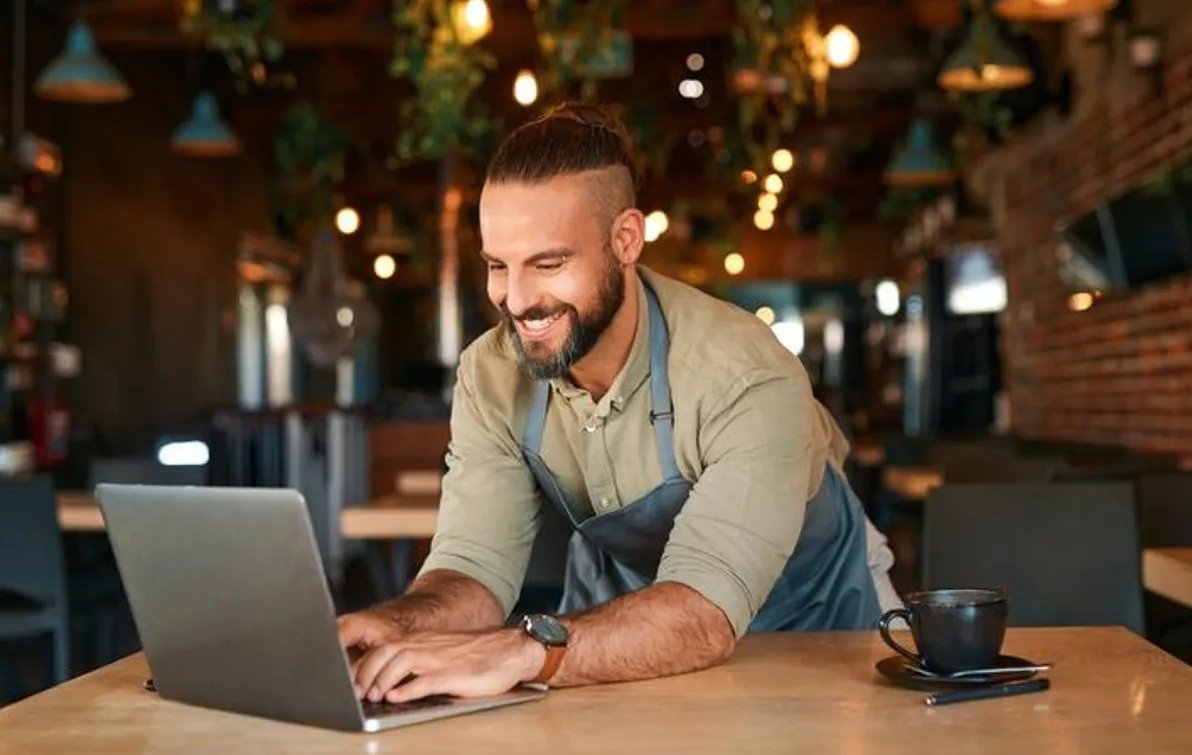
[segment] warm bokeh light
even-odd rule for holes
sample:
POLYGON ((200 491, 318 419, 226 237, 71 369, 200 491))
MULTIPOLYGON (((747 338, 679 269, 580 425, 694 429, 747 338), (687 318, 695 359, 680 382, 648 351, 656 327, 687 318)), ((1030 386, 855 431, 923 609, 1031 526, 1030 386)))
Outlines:
POLYGON ((705 90, 703 83, 698 79, 689 78, 681 81, 678 90, 680 95, 687 99, 697 99, 703 95, 705 90))
POLYGON ((772 213, 777 209, 778 203, 778 197, 774 194, 766 193, 759 196, 758 203, 758 209, 772 213))
POLYGON ((755 227, 759 230, 765 231, 771 229, 774 224, 774 216, 772 212, 760 208, 754 215, 753 220, 755 227))
POLYGON ((741 181, 747 184, 751 184, 757 181, 757 175, 754 171, 750 170, 743 170, 740 175, 741 181))
POLYGON ((724 260, 724 269, 731 275, 738 275, 745 269, 745 261, 742 255, 738 253, 729 253, 724 260))
POLYGON ((776 313, 771 307, 763 305, 756 310, 755 315, 763 322, 767 325, 773 325, 776 319, 776 313))
POLYGON ((647 243, 655 241, 669 229, 669 219, 665 212, 659 210, 655 210, 647 215, 644 220, 644 239, 647 243))
POLYGON ((340 232, 346 235, 354 233, 358 230, 360 223, 360 219, 358 214, 352 207, 344 207, 337 212, 335 219, 335 225, 340 232))
POLYGON ((534 72, 524 69, 518 73, 515 81, 513 91, 514 98, 520 105, 528 106, 534 103, 538 97, 538 85, 534 72))
POLYGON ((394 258, 387 254, 382 254, 375 259, 373 267, 375 275, 380 279, 385 280, 390 278, 395 274, 396 268, 396 264, 394 258))
POLYGON ((766 191, 776 194, 782 191, 784 185, 781 177, 776 174, 769 174, 764 181, 764 187, 766 191))
POLYGON ((1070 295, 1068 299, 1068 306, 1071 311, 1084 311, 1092 307, 1095 301, 1093 294, 1088 292, 1077 292, 1070 295))
POLYGON ((852 65, 857 59, 859 55, 859 41, 855 33, 847 26, 839 24, 831 29, 825 38, 825 57, 831 66, 837 68, 846 68, 852 65))
POLYGON ((703 69, 705 61, 702 55, 698 53, 692 53, 687 56, 686 63, 688 69, 693 72, 697 72, 703 69))
POLYGON ((491 31, 492 25, 491 15, 487 3, 483 0, 467 0, 463 2, 457 0, 452 8, 453 24, 456 28, 456 33, 461 43, 468 45, 473 44, 481 39, 491 31))
POLYGON ((782 173, 791 170, 794 164, 794 155, 790 150, 783 148, 777 150, 773 153, 771 162, 775 171, 782 173))

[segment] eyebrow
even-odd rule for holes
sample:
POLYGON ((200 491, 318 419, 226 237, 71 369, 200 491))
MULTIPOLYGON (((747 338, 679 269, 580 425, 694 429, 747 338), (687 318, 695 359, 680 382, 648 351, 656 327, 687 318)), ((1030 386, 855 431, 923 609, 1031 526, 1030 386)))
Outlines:
MULTIPOLYGON (((566 247, 561 247, 536 253, 524 260, 524 264, 531 265, 551 261, 564 260, 574 255, 574 251, 566 247)), ((480 255, 487 262, 494 262, 500 264, 505 264, 500 260, 495 258, 485 251, 481 250, 480 255)))

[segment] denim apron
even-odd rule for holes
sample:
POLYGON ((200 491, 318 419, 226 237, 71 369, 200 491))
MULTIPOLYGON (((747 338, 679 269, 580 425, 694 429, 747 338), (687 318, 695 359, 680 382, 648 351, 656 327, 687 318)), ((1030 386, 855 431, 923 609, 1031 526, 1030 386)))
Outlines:
MULTIPOLYGON (((646 288, 649 314, 651 418, 664 482, 641 498, 613 511, 586 516, 573 506, 540 456, 550 392, 549 381, 537 381, 523 430, 522 451, 542 493, 562 514, 573 530, 569 541, 561 613, 574 613, 652 584, 675 520, 693 487, 678 470, 673 447, 673 416, 668 378, 669 333, 656 295, 647 283, 646 288)), ((860 503, 829 463, 818 493, 807 503, 803 527, 794 551, 765 602, 749 626, 749 631, 841 630, 874 628, 882 612, 867 561, 865 518, 860 503)))

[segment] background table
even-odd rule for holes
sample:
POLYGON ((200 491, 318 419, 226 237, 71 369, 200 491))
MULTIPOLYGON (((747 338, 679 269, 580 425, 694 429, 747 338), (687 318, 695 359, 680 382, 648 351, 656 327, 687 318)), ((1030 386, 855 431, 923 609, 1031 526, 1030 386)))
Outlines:
POLYGON ((553 691, 543 701, 370 735, 338 733, 165 702, 140 688, 148 669, 137 655, 0 711, 0 753, 201 753, 350 753, 354 755, 511 752, 521 755, 583 753, 783 753, 829 753, 907 755, 998 753, 1160 754, 1192 752, 1192 728, 1187 721, 1192 693, 1192 669, 1122 629, 1110 628, 1010 630, 1005 652, 1054 663, 1051 691, 930 709, 923 704, 924 692, 891 687, 874 671, 874 663, 891 653, 874 632, 747 636, 729 664, 693 675, 638 683, 553 691))

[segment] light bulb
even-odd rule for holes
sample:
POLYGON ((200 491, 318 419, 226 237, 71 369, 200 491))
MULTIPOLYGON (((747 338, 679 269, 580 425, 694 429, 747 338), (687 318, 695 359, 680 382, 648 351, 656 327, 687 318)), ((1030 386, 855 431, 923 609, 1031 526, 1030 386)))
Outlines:
POLYGON ((335 219, 335 223, 338 230, 345 235, 349 235, 356 232, 359 228, 360 220, 358 213, 353 209, 349 207, 344 207, 337 212, 335 219))
POLYGON ((764 209, 760 209, 754 213, 753 221, 755 226, 758 230, 765 231, 771 229, 774 223, 774 216, 772 212, 764 209))
POLYGON ((758 200, 758 209, 773 213, 777 209, 778 199, 776 195, 769 193, 761 195, 758 200))
POLYGON ((859 55, 859 41, 855 33, 845 25, 839 24, 831 29, 825 38, 825 57, 831 66, 837 68, 846 68, 852 65, 857 59, 859 55))
POLYGON ((771 174, 766 177, 764 184, 765 191, 776 194, 782 191, 784 185, 781 177, 776 174, 771 174))
POLYGON ((794 164, 794 157, 790 150, 782 148, 777 150, 773 153, 771 162, 775 171, 782 173, 790 171, 794 164))
POLYGON ((385 280, 390 278, 394 275, 396 268, 396 263, 392 256, 386 254, 382 254, 375 259, 373 267, 375 275, 380 279, 385 280))
POLYGON ((538 86, 535 75, 530 70, 522 70, 516 77, 513 90, 514 97, 517 102, 524 106, 528 106, 532 104, 537 100, 538 94, 538 86))
POLYGON ((745 261, 742 255, 738 253, 729 253, 724 260, 724 269, 731 275, 738 275, 745 269, 745 261))

